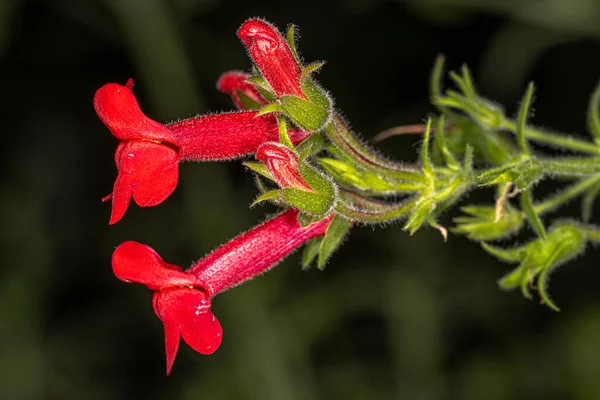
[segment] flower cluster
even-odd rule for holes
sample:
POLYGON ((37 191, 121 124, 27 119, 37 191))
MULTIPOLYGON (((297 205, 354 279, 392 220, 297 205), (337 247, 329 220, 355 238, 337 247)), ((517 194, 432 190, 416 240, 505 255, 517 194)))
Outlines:
MULTIPOLYGON (((324 63, 303 64, 296 50, 294 25, 283 35, 271 24, 261 19, 249 19, 237 31, 254 64, 251 73, 230 70, 219 77, 216 88, 230 96, 238 111, 199 116, 165 125, 144 115, 133 93, 132 79, 123 86, 112 82, 98 89, 94 99, 95 112, 120 142, 114 155, 118 173, 112 192, 104 200, 112 200, 111 225, 122 219, 132 199, 141 207, 155 206, 165 201, 177 187, 179 162, 228 160, 254 155, 256 161, 245 160, 244 165, 255 174, 260 194, 251 205, 267 201, 283 208, 280 214, 231 240, 186 270, 166 262, 150 247, 133 241, 124 242, 114 250, 112 261, 114 274, 122 281, 140 283, 153 291, 153 310, 164 325, 168 374, 171 370, 181 338, 200 354, 212 354, 222 342, 222 327, 210 309, 213 297, 264 272, 304 244, 303 268, 314 262, 321 270, 354 224, 387 223, 406 217, 404 228, 412 234, 424 226, 434 227, 447 239, 449 231, 466 235, 499 259, 520 265, 498 282, 502 288, 519 288, 527 298, 535 276, 541 301, 556 310, 546 291, 549 273, 584 250, 587 242, 600 242, 600 229, 573 221, 560 221, 546 229, 540 215, 580 195, 584 197, 583 221, 589 220, 594 199, 600 194, 600 85, 591 99, 588 124, 595 143, 541 131, 526 125, 534 86, 529 87, 515 121, 508 119, 500 108, 477 94, 468 70, 450 74, 460 91, 441 89, 442 58, 433 69, 431 99, 441 113, 425 125, 400 127, 395 131, 423 133, 419 163, 409 165, 388 160, 352 132, 344 118, 335 110, 331 96, 313 78, 324 63), (496 187, 497 198, 494 205, 470 205, 463 208, 465 216, 454 219, 457 225, 448 230, 437 221, 443 211, 456 204, 464 194, 476 187, 496 187), (550 176, 577 180, 574 184, 542 202, 532 202, 533 184, 550 176), (527 221, 538 237, 517 248, 503 249, 486 243, 519 232, 527 221), (528 145, 528 139, 593 156, 552 158, 541 156, 528 145), (510 199, 519 195, 520 207, 512 205, 510 199), (508 131, 515 134, 516 143, 505 137, 508 131), (431 132, 435 130, 435 140, 430 142, 431 132)), ((380 137, 391 135, 387 130, 380 137)))
MULTIPOLYGON (((133 80, 124 85, 109 83, 97 90, 94 99, 94 107, 100 119, 120 142, 114 155, 118 173, 112 192, 103 201, 113 200, 109 224, 114 224, 123 218, 132 199, 141 207, 155 206, 165 201, 177 187, 179 162, 228 160, 255 154, 264 170, 288 197, 304 193, 318 197, 317 206, 311 208, 311 199, 297 200, 307 208, 319 211, 310 215, 294 205, 294 200, 280 202, 287 210, 233 239, 184 271, 178 266, 166 262, 149 246, 133 241, 126 241, 115 249, 112 259, 113 273, 122 281, 142 284, 154 292, 152 302, 154 312, 164 325, 168 375, 171 371, 181 338, 200 354, 211 354, 220 346, 223 329, 211 310, 211 301, 214 296, 270 269, 294 250, 307 242, 325 235, 337 217, 331 208, 334 186, 313 167, 300 160, 296 148, 315 132, 290 118, 294 126, 288 129, 280 109, 269 111, 264 108, 285 103, 294 110, 294 101, 301 101, 298 118, 303 121, 302 106, 313 105, 311 98, 320 100, 314 91, 317 86, 305 76, 293 50, 276 28, 261 20, 248 20, 239 30, 238 35, 247 46, 259 70, 264 72, 264 78, 240 71, 228 71, 218 79, 217 88, 231 97, 238 111, 199 116, 164 125, 144 115, 133 92, 133 80), (319 194, 325 183, 327 195, 319 194), (328 205, 323 208, 321 197, 326 198, 328 205), (310 171, 306 180, 303 176, 306 167, 310 171)), ((328 100, 317 107, 325 106, 330 113, 328 100)))

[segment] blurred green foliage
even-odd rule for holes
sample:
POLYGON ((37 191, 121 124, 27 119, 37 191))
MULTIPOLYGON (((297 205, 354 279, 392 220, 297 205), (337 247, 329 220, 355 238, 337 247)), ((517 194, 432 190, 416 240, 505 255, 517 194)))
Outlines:
MULTIPOLYGON (((232 109, 226 96, 217 94, 213 84, 224 69, 249 69, 249 61, 234 31, 249 16, 263 16, 283 28, 292 21, 301 28, 299 47, 306 61, 328 60, 318 77, 359 132, 368 138, 391 126, 420 122, 432 109, 428 102, 428 75, 436 54, 445 53, 452 69, 465 61, 472 69, 483 94, 505 105, 516 104, 527 81, 534 80, 538 88, 534 123, 569 132, 585 132, 585 106, 600 74, 600 4, 595 0, 386 0, 259 2, 215 0, 1 0, 0 5, 0 74, 3 150, 0 195, 0 399, 199 399, 386 399, 600 399, 600 274, 594 249, 554 275, 553 295, 564 311, 559 314, 497 289, 496 279, 508 270, 464 238, 452 235, 445 245, 437 231, 429 229, 410 237, 397 225, 373 230, 357 227, 324 272, 301 270, 298 254, 268 274, 216 298, 213 306, 224 328, 224 341, 218 352, 207 358, 183 347, 172 376, 165 378, 162 325, 151 310, 149 290, 115 280, 109 265, 113 248, 127 238, 150 244, 168 261, 184 266, 263 218, 268 206, 247 210, 256 193, 251 177, 240 164, 184 164, 178 190, 163 204, 150 210, 133 207, 121 223, 108 228, 109 206, 99 199, 110 191, 116 173, 113 156, 116 141, 93 113, 92 96, 102 84, 134 78, 143 110, 158 120, 172 120, 204 112, 232 109)), ((379 149, 398 160, 414 161, 416 138, 404 137, 381 142, 379 149)), ((470 205, 489 201, 490 195, 471 195, 470 205)), ((443 215, 439 223, 447 222, 457 215, 443 215)), ((552 192, 554 188, 542 185, 535 190, 552 192)), ((577 214, 577 204, 566 211, 577 214)))

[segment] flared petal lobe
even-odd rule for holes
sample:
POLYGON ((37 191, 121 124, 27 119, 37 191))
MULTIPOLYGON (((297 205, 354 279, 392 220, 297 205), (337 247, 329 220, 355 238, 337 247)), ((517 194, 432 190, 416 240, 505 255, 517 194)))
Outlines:
POLYGON ((170 373, 178 350, 180 335, 188 345, 201 354, 209 355, 218 349, 222 340, 222 328, 219 322, 210 310, 210 298, 206 292, 190 288, 173 288, 155 292, 153 299, 153 307, 156 314, 163 322, 165 330, 165 343, 167 363, 167 375, 170 373))
POLYGON ((149 141, 135 140, 136 141, 123 142, 117 147, 116 159, 118 174, 113 190, 112 199, 113 203, 110 224, 114 224, 122 218, 129 205, 131 196, 139 206, 144 207, 154 206, 161 203, 175 190, 178 180, 178 165, 180 157, 176 149, 166 145, 149 141))
POLYGON ((125 282, 133 282, 142 284, 153 290, 158 290, 164 288, 186 286, 197 286, 201 284, 198 278, 193 275, 183 272, 179 266, 165 262, 152 248, 143 244, 133 241, 126 241, 119 245, 115 250, 112 257, 112 265, 115 276, 119 279, 125 282))
POLYGON ((170 143, 177 146, 175 139, 168 129, 162 124, 149 118, 142 112, 136 99, 132 91, 126 86, 114 83, 109 83, 97 90, 94 99, 94 106, 97 113, 101 120, 118 139, 127 140, 144 139, 170 143))

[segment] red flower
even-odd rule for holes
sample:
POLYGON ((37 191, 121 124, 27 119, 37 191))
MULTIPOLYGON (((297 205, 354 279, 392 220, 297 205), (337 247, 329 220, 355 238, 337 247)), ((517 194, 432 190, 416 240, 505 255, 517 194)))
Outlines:
MULTIPOLYGON (((255 152, 259 145, 266 141, 278 139, 278 125, 273 115, 256 116, 256 111, 247 111, 217 114, 193 118, 168 125, 164 125, 149 118, 142 112, 131 90, 132 84, 131 79, 126 86, 110 83, 100 88, 96 93, 94 100, 94 106, 99 117, 115 136, 122 141, 117 148, 115 159, 118 170, 118 174, 112 194, 105 197, 104 201, 111 199, 113 204, 110 224, 114 224, 122 218, 132 197, 139 206, 146 207, 157 205, 166 199, 175 189, 178 179, 178 163, 182 160, 200 161, 229 159, 255 152)), ((306 137, 307 133, 298 131, 290 131, 291 139, 297 143, 306 137)))
POLYGON ((301 175, 299 169, 298 156, 282 144, 275 142, 266 142, 259 147, 256 153, 256 158, 266 166, 278 185, 282 188, 292 187, 298 189, 310 192, 315 192, 301 175))
POLYGON ((253 75, 240 71, 227 71, 221 75, 217 81, 217 89, 222 92, 230 95, 237 108, 242 110, 247 109, 240 97, 240 93, 259 105, 266 105, 268 102, 260 93, 254 85, 245 81, 253 75))
POLYGON ((285 95, 294 95, 298 97, 306 99, 301 87, 300 76, 301 78, 301 68, 290 48, 287 42, 275 26, 265 21, 257 19, 250 19, 241 26, 237 33, 238 36, 248 49, 250 55, 253 60, 278 97, 285 95))
POLYGON ((170 372, 178 349, 180 337, 195 350, 202 354, 211 354, 219 347, 222 337, 222 328, 210 309, 212 297, 221 292, 246 281, 272 268, 287 255, 310 239, 324 235, 331 220, 329 217, 302 228, 298 221, 298 210, 291 209, 238 236, 216 250, 184 272, 178 266, 165 262, 156 252, 146 245, 131 241, 124 242, 115 249, 112 259, 113 270, 116 276, 122 281, 140 283, 155 291, 153 298, 153 309, 164 324, 167 365, 167 376, 170 372))

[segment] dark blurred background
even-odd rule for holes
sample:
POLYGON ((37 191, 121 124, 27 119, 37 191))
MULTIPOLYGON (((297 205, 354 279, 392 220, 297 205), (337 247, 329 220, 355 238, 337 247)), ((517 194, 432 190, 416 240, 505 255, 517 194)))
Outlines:
MULTIPOLYGON (((534 79, 538 87, 533 124, 584 135, 587 100, 600 76, 600 0, 340 0, 336 1, 116 0, 0 0, 0 105, 3 158, 0 192, 0 399, 382 399, 600 399, 600 274, 596 248, 556 271, 549 290, 563 311, 558 314, 515 293, 500 292, 495 281, 511 268, 494 260, 473 243, 453 234, 447 243, 431 228, 410 237, 397 224, 386 228, 357 228, 324 271, 301 272, 297 253, 270 273, 215 298, 214 311, 224 327, 224 342, 214 356, 199 356, 183 344, 171 377, 164 377, 163 326, 151 310, 151 292, 139 285, 126 285, 113 277, 110 265, 111 250, 123 240, 132 239, 151 245, 167 260, 185 267, 236 234, 256 224, 272 207, 247 208, 256 193, 251 175, 239 164, 183 164, 178 189, 166 202, 149 210, 131 206, 123 221, 109 228, 110 206, 99 199, 111 191, 116 173, 113 156, 117 141, 96 117, 91 103, 95 90, 105 83, 136 79, 136 95, 148 115, 162 122, 232 108, 229 99, 215 91, 215 80, 226 69, 249 69, 250 63, 234 32, 245 19, 260 15, 284 29, 289 22, 300 26, 299 47, 306 61, 328 60, 318 78, 356 129, 367 138, 390 126, 417 123, 433 111, 428 102, 428 76, 436 54, 444 52, 452 69, 468 63, 483 94, 501 103, 512 114, 527 82, 534 79)), ((413 161, 419 137, 391 138, 379 146, 384 153, 402 160, 413 161)), ((491 201, 493 193, 474 194, 466 201, 491 201)), ((577 201, 560 213, 577 216, 577 201)), ((441 222, 451 224, 452 212, 441 222)))

